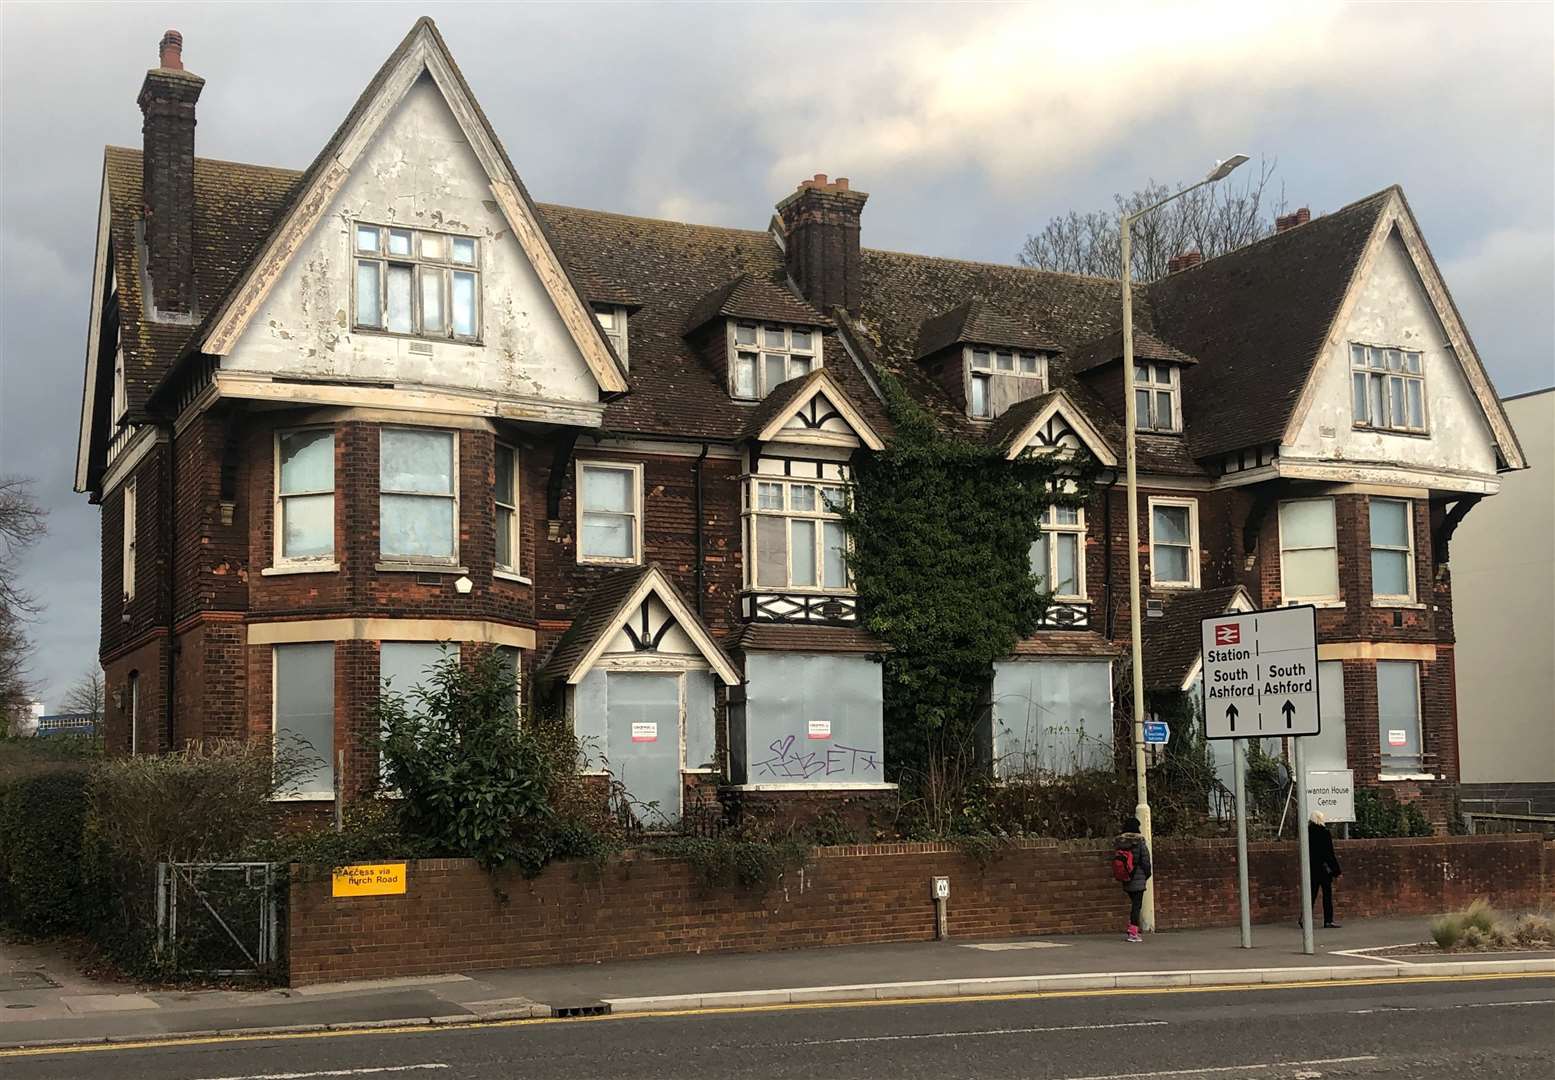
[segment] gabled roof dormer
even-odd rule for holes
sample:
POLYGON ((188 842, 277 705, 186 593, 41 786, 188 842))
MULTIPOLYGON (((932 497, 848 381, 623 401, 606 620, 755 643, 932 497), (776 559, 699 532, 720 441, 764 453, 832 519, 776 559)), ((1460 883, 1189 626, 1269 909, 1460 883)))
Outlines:
POLYGON ((1072 457, 1082 452, 1089 453, 1099 464, 1114 469, 1118 464, 1117 456, 1100 431, 1076 405, 1071 397, 1061 389, 1019 403, 1009 409, 991 428, 990 439, 1005 449, 1007 459, 1013 460, 1026 453, 1072 457))
POLYGON ((1057 345, 976 297, 922 323, 914 358, 972 420, 995 420, 1015 404, 1045 392, 1049 384, 1049 359, 1061 350, 1057 345))
POLYGON ((851 401, 836 381, 825 370, 817 369, 807 376, 785 382, 769 395, 752 415, 743 432, 744 437, 763 444, 776 442, 856 448, 861 446, 877 451, 884 449, 884 440, 851 401))
POLYGON ((744 401, 762 401, 781 384, 818 370, 824 363, 823 334, 834 322, 781 285, 746 272, 704 296, 691 311, 683 333, 723 377, 731 398, 744 401))
MULTIPOLYGON (((1136 326, 1133 332, 1134 388, 1137 431, 1161 434, 1180 434, 1183 430, 1183 370, 1199 361, 1149 332, 1136 326)), ((1073 359, 1072 370, 1094 385, 1107 400, 1120 400, 1122 396, 1123 335, 1120 329, 1080 348, 1073 359)))

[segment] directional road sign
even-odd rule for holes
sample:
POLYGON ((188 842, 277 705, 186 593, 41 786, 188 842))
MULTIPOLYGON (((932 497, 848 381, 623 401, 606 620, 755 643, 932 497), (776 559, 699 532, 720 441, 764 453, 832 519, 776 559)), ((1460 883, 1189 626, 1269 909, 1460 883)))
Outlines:
POLYGON ((1203 699, 1207 738, 1215 739, 1318 735, 1319 721, 1315 608, 1309 605, 1243 613, 1231 613, 1202 619, 1203 699))
POLYGON ((1144 743, 1148 745, 1166 745, 1169 740, 1169 724, 1165 722, 1147 722, 1143 724, 1144 743))

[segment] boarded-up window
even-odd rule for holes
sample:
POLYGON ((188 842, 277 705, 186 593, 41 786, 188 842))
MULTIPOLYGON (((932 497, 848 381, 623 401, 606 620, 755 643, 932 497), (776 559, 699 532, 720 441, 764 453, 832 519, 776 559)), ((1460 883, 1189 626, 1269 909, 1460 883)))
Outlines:
POLYGON ((305 797, 331 797, 334 787, 334 647, 332 642, 277 645, 273 647, 274 709, 274 731, 278 746, 303 754, 308 767, 297 782, 296 794, 305 797))
POLYGON ((452 432, 420 429, 384 428, 380 433, 380 552, 385 558, 418 561, 452 562, 455 557, 456 492, 455 481, 455 438, 452 432))
POLYGON ((995 665, 990 707, 991 749, 997 776, 1006 777, 1045 772, 1065 774, 1111 765, 1113 754, 1111 670, 1108 660, 1045 660, 1001 662, 995 665))
POLYGON ((746 656, 746 698, 742 728, 733 742, 744 750, 734 764, 735 776, 744 783, 834 785, 884 782, 881 664, 864 657, 821 654, 751 652, 746 656))

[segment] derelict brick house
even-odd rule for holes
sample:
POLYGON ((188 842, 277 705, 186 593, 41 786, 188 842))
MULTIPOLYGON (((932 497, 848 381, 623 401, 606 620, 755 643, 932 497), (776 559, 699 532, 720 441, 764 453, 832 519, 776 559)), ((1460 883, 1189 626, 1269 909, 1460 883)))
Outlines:
MULTIPOLYGON (((337 780, 354 792, 377 772, 357 737, 380 684, 414 684, 442 647, 506 650, 529 697, 552 697, 635 797, 670 816, 715 787, 756 799, 883 791, 880 645, 862 628, 842 554, 847 541, 834 507, 855 460, 893 437, 878 381, 890 371, 948 427, 1023 454, 1082 448, 1114 468, 1122 454, 1117 282, 869 250, 859 240, 866 195, 818 175, 783 200, 767 229, 712 228, 534 203, 430 20, 422 19, 389 59, 304 173, 194 157, 195 106, 204 82, 181 67, 181 39, 170 31, 141 91, 144 149, 106 149, 76 486, 104 506, 102 660, 110 689, 109 740, 118 751, 151 752, 204 736, 292 733, 322 750, 304 796, 327 800, 337 780)), ((1326 708, 1324 754, 1414 795, 1447 792, 1458 776, 1446 544, 1457 521, 1523 457, 1400 190, 1393 187, 1324 217, 1293 216, 1276 236, 1139 288, 1141 559, 1149 594, 1149 684, 1168 690, 1193 685, 1197 617, 1242 605, 1319 604, 1326 708)), ((1113 665, 1128 630, 1122 485, 1111 485, 1083 511, 1053 511, 1032 565, 1058 595, 1047 625, 994 670, 987 742, 1001 762, 1061 767, 1113 751, 1113 665)))

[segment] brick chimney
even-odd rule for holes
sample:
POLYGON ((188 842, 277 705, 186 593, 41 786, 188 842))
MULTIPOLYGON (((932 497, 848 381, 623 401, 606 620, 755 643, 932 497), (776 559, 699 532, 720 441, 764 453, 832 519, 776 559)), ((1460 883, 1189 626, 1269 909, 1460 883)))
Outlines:
POLYGON ((137 101, 143 113, 143 203, 145 266, 151 282, 151 306, 157 316, 188 316, 194 314, 195 298, 193 236, 195 107, 205 80, 183 69, 181 33, 169 29, 159 43, 159 65, 147 72, 137 101))
POLYGON ((1279 216, 1276 220, 1276 227, 1277 233, 1282 233, 1310 221, 1310 208, 1303 207, 1290 214, 1279 216))
POLYGON ((1169 274, 1175 273, 1182 270, 1199 265, 1202 261, 1202 253, 1197 250, 1191 250, 1169 258, 1167 270, 1169 274))
POLYGON ((830 182, 825 174, 816 174, 814 178, 802 182, 796 191, 778 204, 777 209, 784 227, 786 270, 807 300, 825 312, 838 305, 856 316, 861 303, 860 226, 861 213, 868 194, 850 189, 849 179, 841 176, 830 182))

